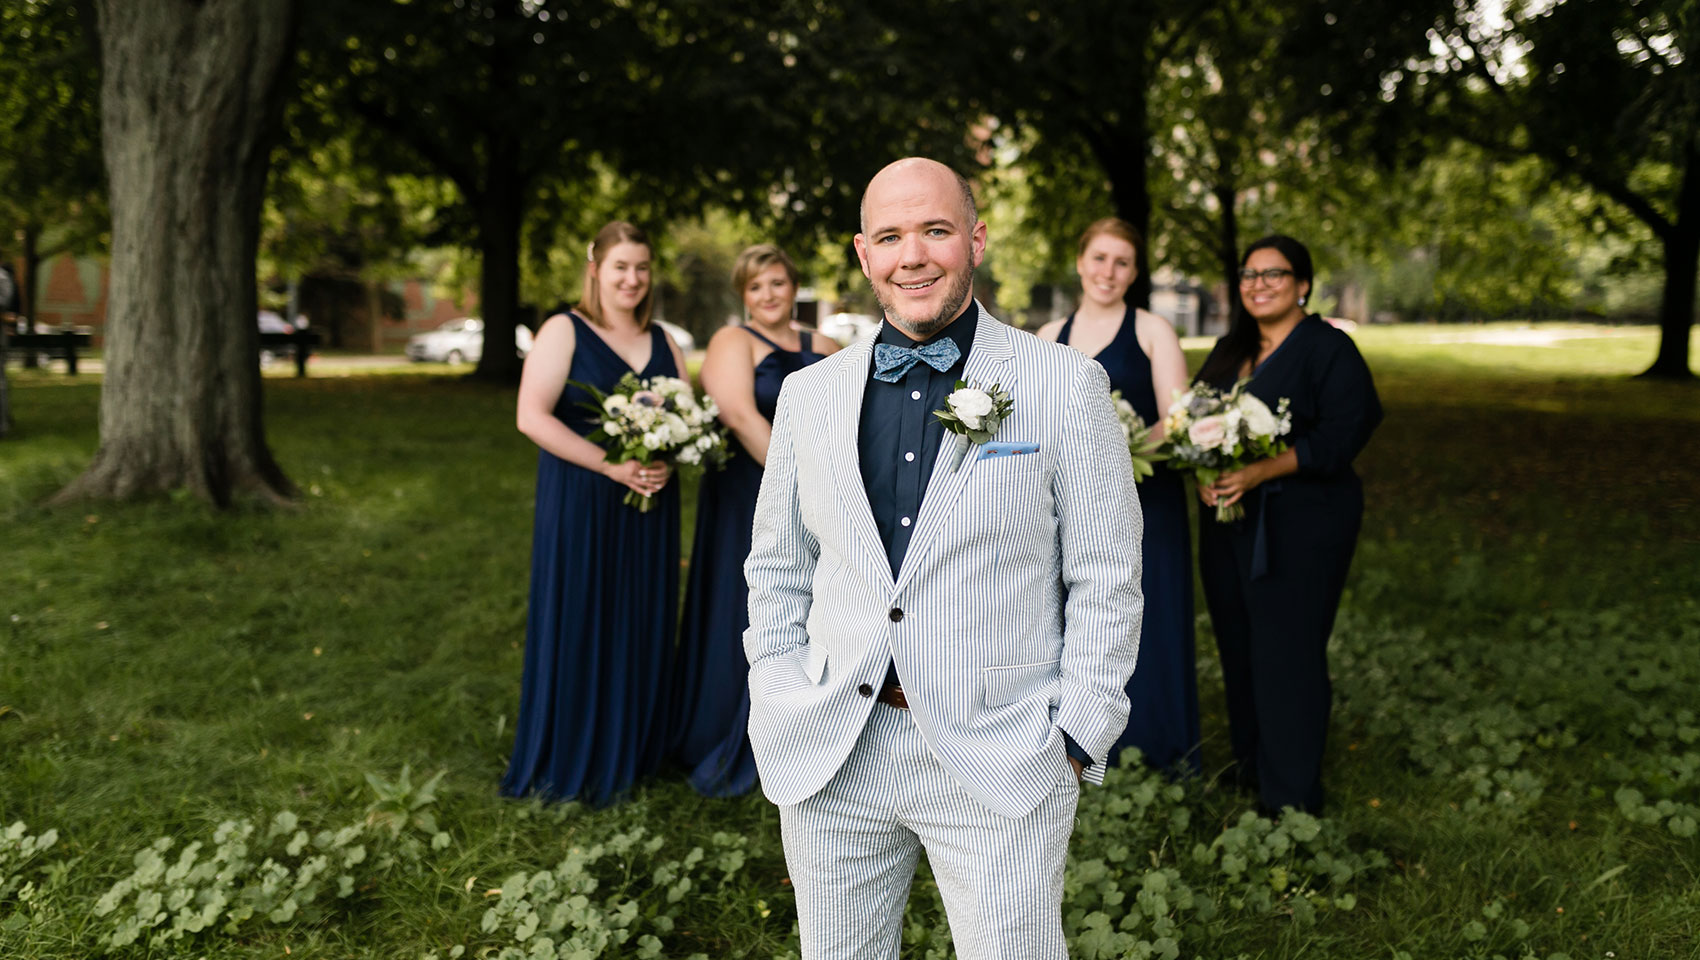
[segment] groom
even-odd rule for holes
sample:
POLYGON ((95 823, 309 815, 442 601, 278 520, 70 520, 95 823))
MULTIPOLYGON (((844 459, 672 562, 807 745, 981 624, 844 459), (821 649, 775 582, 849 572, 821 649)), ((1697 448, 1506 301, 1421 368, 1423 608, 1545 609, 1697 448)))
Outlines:
POLYGON ((1044 342, 988 316, 971 295, 987 239, 966 180, 935 161, 910 157, 882 169, 866 187, 855 250, 886 316, 879 334, 788 377, 779 400, 746 568, 749 592, 750 735, 765 793, 780 808, 784 847, 797 898, 804 960, 896 958, 909 885, 923 848, 943 894, 958 955, 965 958, 1065 958, 1060 912, 1064 862, 1082 777, 1101 782, 1107 756, 1129 716, 1124 687, 1134 665, 1141 618, 1140 549, 1142 523, 1128 451, 1101 367, 1068 347, 1044 342), (938 417, 958 380, 1007 392, 1014 405, 984 444, 948 431, 938 417))

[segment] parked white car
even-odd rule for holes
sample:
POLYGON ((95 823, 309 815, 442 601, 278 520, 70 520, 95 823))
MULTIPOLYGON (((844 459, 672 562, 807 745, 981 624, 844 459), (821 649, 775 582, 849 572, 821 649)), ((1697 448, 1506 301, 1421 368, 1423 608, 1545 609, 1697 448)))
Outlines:
MULTIPOLYGON (((482 356, 484 326, 480 318, 458 318, 444 323, 436 329, 410 337, 405 350, 406 356, 414 362, 445 362, 452 365, 467 362, 476 363, 482 356)), ((532 347, 532 333, 526 326, 518 325, 515 330, 515 347, 519 356, 524 357, 532 347)))
POLYGON ((880 318, 871 315, 847 313, 835 313, 824 316, 820 321, 818 327, 819 332, 835 340, 842 346, 846 346, 853 341, 873 333, 879 327, 880 318))
POLYGON ((687 330, 673 323, 663 320, 655 321, 683 352, 687 354, 695 350, 695 343, 694 336, 687 330))

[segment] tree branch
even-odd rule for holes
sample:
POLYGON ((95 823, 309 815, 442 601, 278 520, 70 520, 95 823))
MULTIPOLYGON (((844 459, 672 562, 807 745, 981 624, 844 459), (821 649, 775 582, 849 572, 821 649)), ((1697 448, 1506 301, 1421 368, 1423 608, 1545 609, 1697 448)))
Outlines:
POLYGON ((454 181, 469 202, 475 206, 481 201, 484 188, 475 165, 464 163, 427 137, 419 136, 417 130, 389 115, 375 105, 363 100, 354 100, 351 105, 356 114, 375 128, 392 135, 410 147, 429 163, 454 181))

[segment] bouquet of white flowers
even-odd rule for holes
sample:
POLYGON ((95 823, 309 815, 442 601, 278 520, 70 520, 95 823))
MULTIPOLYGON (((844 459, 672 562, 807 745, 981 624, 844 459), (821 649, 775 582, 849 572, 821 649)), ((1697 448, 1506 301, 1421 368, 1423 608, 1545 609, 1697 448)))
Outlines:
MULTIPOLYGON (((718 410, 712 398, 698 395, 687 380, 657 376, 644 381, 628 372, 608 394, 588 384, 577 384, 596 399, 583 405, 597 414, 600 426, 586 438, 603 446, 611 463, 665 461, 679 466, 700 468, 723 465, 727 454, 726 434, 717 422, 718 410)), ((647 512, 653 504, 651 498, 629 490, 623 502, 647 512)))
POLYGON ((1113 389, 1111 396, 1129 448, 1136 483, 1154 475, 1154 463, 1169 459, 1162 451, 1164 441, 1151 437, 1152 428, 1143 421, 1130 402, 1123 398, 1121 391, 1113 389))
MULTIPOLYGON (((1290 432, 1289 398, 1281 398, 1274 411, 1248 391, 1249 378, 1238 382, 1225 393, 1201 383, 1175 397, 1164 420, 1167 435, 1163 448, 1173 468, 1191 471, 1199 485, 1212 485, 1221 474, 1243 468, 1253 462, 1279 455, 1287 448, 1278 438, 1290 432)), ((1242 503, 1216 507, 1216 519, 1220 522, 1234 521, 1245 515, 1242 503)))

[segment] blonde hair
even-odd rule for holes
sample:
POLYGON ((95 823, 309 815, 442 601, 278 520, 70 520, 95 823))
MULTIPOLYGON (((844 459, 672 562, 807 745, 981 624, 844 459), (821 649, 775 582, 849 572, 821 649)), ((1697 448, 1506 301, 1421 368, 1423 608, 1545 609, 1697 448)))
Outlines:
POLYGON ((765 243, 750 246, 741 251, 737 258, 731 275, 733 288, 740 296, 753 278, 775 264, 782 265, 793 286, 799 286, 800 276, 793 262, 783 250, 776 245, 765 243))
MULTIPOLYGON (((626 221, 612 221, 599 230, 590 246, 584 272, 582 297, 574 309, 597 326, 605 326, 602 316, 599 285, 597 277, 597 265, 612 247, 622 242, 642 245, 654 252, 646 233, 638 227, 626 221)), ((654 280, 634 311, 634 316, 640 328, 646 331, 650 326, 654 300, 654 280)))
POLYGON ((1078 255, 1084 255, 1092 239, 1101 234, 1108 234, 1130 243, 1135 249, 1135 257, 1143 250, 1144 241, 1138 229, 1128 222, 1118 217, 1106 217, 1093 222, 1080 237, 1078 255))

